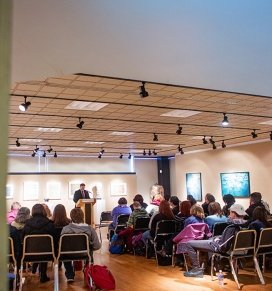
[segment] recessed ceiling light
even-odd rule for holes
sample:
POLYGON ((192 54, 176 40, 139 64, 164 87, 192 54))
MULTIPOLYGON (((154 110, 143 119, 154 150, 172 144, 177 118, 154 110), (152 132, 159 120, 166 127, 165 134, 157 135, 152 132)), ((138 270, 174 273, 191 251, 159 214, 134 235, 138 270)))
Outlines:
POLYGON ((135 133, 131 132, 119 132, 118 131, 110 133, 110 135, 125 136, 133 135, 135 133))
POLYGON ((100 142, 90 141, 86 141, 85 144, 102 144, 106 142, 100 142))
POLYGON ((34 131, 45 132, 59 132, 63 130, 60 128, 37 128, 35 129, 34 130, 34 131))
POLYGON ((188 117, 201 113, 200 111, 183 110, 175 110, 159 115, 161 116, 176 117, 180 118, 184 118, 188 117))
POLYGON ((83 110, 97 111, 104 107, 108 105, 108 103, 91 102, 81 101, 73 101, 73 102, 69 104, 64 108, 66 109, 83 110))
POLYGON ((272 120, 268 120, 270 121, 261 122, 258 124, 271 125, 272 125, 272 120))

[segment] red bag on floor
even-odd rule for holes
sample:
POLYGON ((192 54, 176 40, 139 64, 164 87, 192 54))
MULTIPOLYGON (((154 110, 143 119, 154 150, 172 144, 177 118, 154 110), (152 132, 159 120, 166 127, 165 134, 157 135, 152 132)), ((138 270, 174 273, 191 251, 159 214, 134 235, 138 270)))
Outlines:
POLYGON ((84 269, 84 275, 85 281, 89 288, 93 288, 94 286, 99 289, 110 290, 115 290, 115 280, 111 272, 110 272, 106 266, 94 265, 86 265, 84 269))

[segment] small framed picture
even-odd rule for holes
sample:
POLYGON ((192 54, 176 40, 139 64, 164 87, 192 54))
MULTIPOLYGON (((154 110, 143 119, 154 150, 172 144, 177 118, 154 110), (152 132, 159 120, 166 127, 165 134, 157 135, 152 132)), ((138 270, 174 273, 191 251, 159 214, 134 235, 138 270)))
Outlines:
POLYGON ((112 182, 111 185, 111 196, 126 196, 127 194, 127 184, 122 182, 112 182))
POLYGON ((23 196, 23 200, 28 200, 32 201, 40 199, 39 198, 39 184, 38 182, 26 181, 28 182, 24 182, 24 189, 23 196))
POLYGON ((59 182, 55 182, 51 181, 53 182, 47 182, 46 187, 46 197, 44 198, 51 200, 60 200, 61 198, 61 183, 59 182))

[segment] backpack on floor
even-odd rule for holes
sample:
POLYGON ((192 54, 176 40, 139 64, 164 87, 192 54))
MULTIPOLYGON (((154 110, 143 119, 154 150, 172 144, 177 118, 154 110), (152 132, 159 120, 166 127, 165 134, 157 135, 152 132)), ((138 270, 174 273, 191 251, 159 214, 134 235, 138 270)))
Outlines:
POLYGON ((84 269, 84 278, 86 283, 91 290, 95 290, 96 288, 106 290, 115 290, 115 280, 111 272, 110 271, 106 266, 94 265, 86 265, 84 269))
POLYGON ((123 254, 124 252, 125 245, 124 242, 123 238, 119 238, 117 234, 114 234, 112 237, 109 248, 109 252, 112 254, 123 254))

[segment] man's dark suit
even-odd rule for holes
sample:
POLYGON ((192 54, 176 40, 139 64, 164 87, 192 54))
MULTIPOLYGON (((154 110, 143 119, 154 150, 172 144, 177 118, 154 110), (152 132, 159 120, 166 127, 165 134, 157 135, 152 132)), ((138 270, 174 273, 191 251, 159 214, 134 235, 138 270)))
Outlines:
POLYGON ((83 196, 80 189, 76 191, 75 191, 73 199, 73 200, 76 204, 78 200, 81 199, 90 199, 90 197, 88 191, 84 190, 85 196, 84 198, 83 196))

